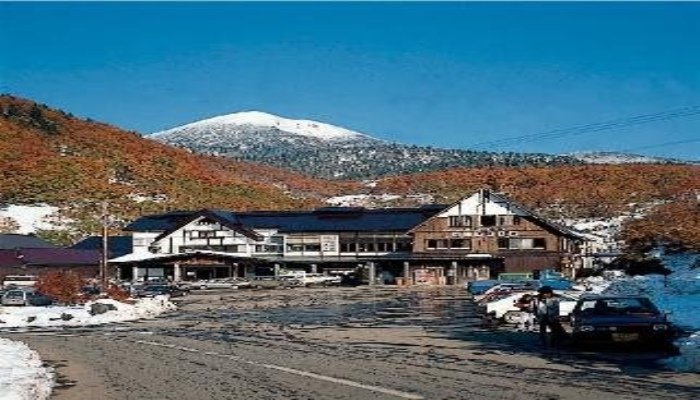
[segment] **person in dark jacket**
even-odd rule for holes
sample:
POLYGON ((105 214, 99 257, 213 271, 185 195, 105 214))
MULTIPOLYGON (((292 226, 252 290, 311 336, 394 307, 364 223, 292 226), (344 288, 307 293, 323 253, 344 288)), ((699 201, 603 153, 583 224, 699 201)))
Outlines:
POLYGON ((538 295, 535 301, 535 314, 539 325, 540 339, 543 345, 550 343, 553 345, 560 345, 568 335, 562 326, 559 319, 560 310, 559 309, 559 300, 555 295, 551 287, 547 286, 543 286, 538 291, 538 295), (548 328, 551 333, 551 340, 548 341, 548 336, 547 334, 548 328))

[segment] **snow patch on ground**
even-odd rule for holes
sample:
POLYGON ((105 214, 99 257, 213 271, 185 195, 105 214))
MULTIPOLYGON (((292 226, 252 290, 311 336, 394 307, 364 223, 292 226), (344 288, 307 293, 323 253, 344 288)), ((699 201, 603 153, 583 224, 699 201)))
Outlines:
POLYGON ((355 194, 349 195, 331 197, 325 200, 326 203, 332 206, 354 207, 377 208, 390 206, 394 206, 398 203, 406 203, 414 205, 420 205, 431 204, 435 202, 435 198, 429 194, 415 194, 407 195, 385 194, 355 194))
POLYGON ((0 338, 0 381, 0 400, 44 400, 50 396, 53 384, 53 378, 51 372, 44 367, 39 355, 23 343, 0 338))
POLYGON ((358 194, 356 195, 351 195, 339 196, 328 198, 325 202, 328 204, 335 206, 363 206, 395 200, 402 197, 398 195, 384 194, 378 195, 358 194))
POLYGON ((40 229, 53 229, 55 227, 48 217, 60 210, 56 207, 45 205, 10 205, 0 209, 0 218, 10 218, 19 224, 19 229, 13 233, 26 234, 33 233, 40 229))
POLYGON ((97 303, 110 304, 117 309, 98 315, 90 315, 91 302, 81 306, 18 307, 0 307, 0 328, 49 327, 87 326, 118 322, 122 322, 155 317, 161 314, 175 310, 176 306, 165 296, 157 296, 153 298, 138 299, 134 304, 128 304, 109 299, 96 300, 97 303), (73 316, 69 320, 66 315, 73 316))

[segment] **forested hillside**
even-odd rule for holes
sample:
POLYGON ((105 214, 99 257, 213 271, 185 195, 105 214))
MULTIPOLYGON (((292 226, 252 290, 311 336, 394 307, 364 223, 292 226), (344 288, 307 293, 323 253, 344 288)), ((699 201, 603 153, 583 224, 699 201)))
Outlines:
POLYGON ((641 249, 660 243, 694 248, 700 250, 700 207, 698 201, 700 197, 700 166, 634 164, 630 165, 602 165, 564 166, 553 168, 459 168, 438 172, 406 175, 379 180, 373 190, 378 193, 416 194, 421 193, 431 194, 438 202, 451 202, 470 192, 486 187, 505 193, 527 206, 552 218, 589 218, 598 219, 617 216, 626 213, 639 214, 639 218, 625 224, 623 236, 630 246, 641 249))
POLYGON ((145 213, 171 209, 224 208, 244 210, 251 209, 287 209, 306 208, 319 204, 321 198, 345 190, 352 190, 357 184, 321 181, 272 167, 253 165, 220 158, 199 156, 102 123, 75 118, 71 114, 29 101, 10 96, 0 96, 0 204, 28 204, 45 203, 59 206, 65 211, 65 217, 75 219, 76 229, 86 232, 93 231, 100 202, 107 199, 117 222, 145 213))

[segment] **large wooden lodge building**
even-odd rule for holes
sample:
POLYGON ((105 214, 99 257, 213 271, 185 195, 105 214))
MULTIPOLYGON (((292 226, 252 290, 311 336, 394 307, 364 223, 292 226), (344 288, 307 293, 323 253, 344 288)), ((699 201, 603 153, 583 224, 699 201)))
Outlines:
POLYGON ((133 252, 110 260, 110 265, 116 266, 122 279, 168 278, 176 281, 278 274, 282 271, 292 269, 331 274, 360 274, 368 283, 431 284, 458 284, 465 281, 492 278, 503 272, 526 272, 545 269, 556 269, 570 274, 576 268, 578 248, 583 238, 574 232, 538 216, 500 194, 485 190, 481 190, 450 205, 433 205, 414 208, 371 209, 348 207, 331 207, 308 211, 277 211, 239 212, 212 210, 173 212, 141 217, 125 228, 132 233, 133 252))

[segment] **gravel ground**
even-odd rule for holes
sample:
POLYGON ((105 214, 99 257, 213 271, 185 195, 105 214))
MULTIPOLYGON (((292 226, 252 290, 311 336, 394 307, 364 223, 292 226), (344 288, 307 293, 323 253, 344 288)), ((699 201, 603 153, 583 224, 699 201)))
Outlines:
POLYGON ((659 355, 642 353, 620 354, 596 354, 541 349, 531 334, 514 333, 488 326, 475 314, 473 304, 460 289, 372 288, 334 289, 211 292, 192 295, 182 300, 180 311, 158 319, 122 325, 46 332, 5 333, 8 338, 25 341, 55 368, 59 378, 53 399, 156 399, 416 399, 700 399, 699 375, 662 370, 656 362, 659 355))

